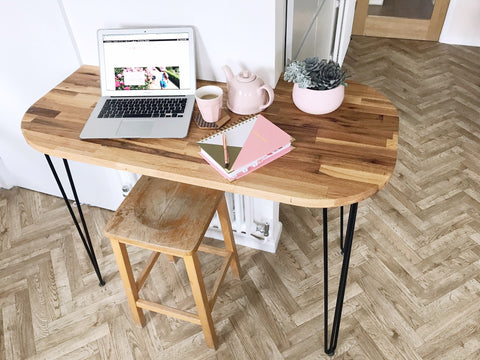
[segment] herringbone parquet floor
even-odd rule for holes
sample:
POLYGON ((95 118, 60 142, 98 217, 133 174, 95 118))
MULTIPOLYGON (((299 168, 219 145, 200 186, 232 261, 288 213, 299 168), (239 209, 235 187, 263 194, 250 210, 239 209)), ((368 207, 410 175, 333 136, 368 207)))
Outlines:
MULTIPOLYGON (((369 84, 386 94, 399 109, 401 118, 399 156, 394 176, 386 188, 370 199, 360 204, 338 348, 335 359, 480 359, 480 49, 426 42, 355 37, 351 43, 345 65, 353 75, 352 79, 369 84)), ((277 254, 271 254, 239 247, 244 276, 240 282, 228 274, 213 314, 220 345, 216 352, 207 348, 199 326, 154 314, 147 314, 147 326, 142 329, 136 327, 131 318, 109 241, 99 234, 111 212, 92 207, 84 207, 95 248, 107 285, 101 289, 61 199, 14 187, 0 192, 0 359, 327 359, 323 352, 323 275, 322 271, 321 210, 281 205, 281 216, 284 228, 277 254)), ((181 263, 174 265, 161 258, 143 291, 152 299, 189 309, 194 307, 185 286, 188 282, 181 263)), ((336 221, 330 226, 331 310, 341 260, 335 236, 339 228, 336 221)), ((201 260, 207 285, 212 284, 216 265, 210 257, 201 260)), ((132 250, 133 266, 139 270, 144 253, 132 250)), ((330 210, 330 220, 338 219, 338 212, 330 210)))

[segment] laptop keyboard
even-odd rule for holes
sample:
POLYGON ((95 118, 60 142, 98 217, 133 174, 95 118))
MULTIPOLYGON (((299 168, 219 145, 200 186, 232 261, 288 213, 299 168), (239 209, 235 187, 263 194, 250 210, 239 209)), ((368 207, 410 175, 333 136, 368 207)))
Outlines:
POLYGON ((184 112, 187 99, 185 98, 122 98, 120 99, 107 99, 102 109, 99 114, 98 118, 128 118, 173 117, 183 117, 184 112))

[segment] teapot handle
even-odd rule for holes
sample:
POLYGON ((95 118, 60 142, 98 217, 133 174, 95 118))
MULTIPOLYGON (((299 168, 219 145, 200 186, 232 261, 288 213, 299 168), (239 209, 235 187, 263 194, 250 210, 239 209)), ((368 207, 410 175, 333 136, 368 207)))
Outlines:
POLYGON ((259 112, 260 111, 262 111, 268 107, 273 103, 274 97, 274 92, 272 88, 268 85, 263 85, 256 91, 260 94, 262 91, 266 91, 268 96, 268 98, 266 104, 260 106, 259 112))

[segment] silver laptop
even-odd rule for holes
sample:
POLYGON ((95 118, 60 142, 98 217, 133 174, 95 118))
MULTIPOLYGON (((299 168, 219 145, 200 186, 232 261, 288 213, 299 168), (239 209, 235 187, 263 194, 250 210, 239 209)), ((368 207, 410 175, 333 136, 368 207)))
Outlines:
POLYGON ((194 35, 192 27, 172 28, 120 29, 98 31, 98 43, 102 96, 80 134, 81 139, 96 138, 181 138, 187 136, 195 99, 194 94, 196 87, 194 35))

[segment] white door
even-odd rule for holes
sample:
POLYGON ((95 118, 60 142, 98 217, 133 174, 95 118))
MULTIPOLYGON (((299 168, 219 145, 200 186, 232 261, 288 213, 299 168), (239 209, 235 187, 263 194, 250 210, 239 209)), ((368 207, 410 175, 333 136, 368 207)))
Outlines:
POLYGON ((342 66, 348 48, 351 37, 355 11, 356 0, 340 0, 338 8, 338 15, 336 27, 334 44, 333 49, 332 59, 336 61, 342 66))
POLYGON ((352 29, 355 6, 355 0, 287 0, 287 8, 286 51, 285 58, 287 63, 294 60, 299 60, 309 57, 316 56, 320 58, 332 59, 342 64, 349 44, 352 29))

